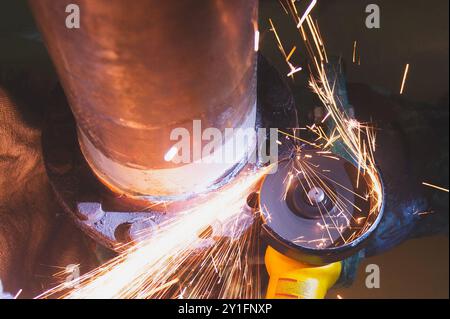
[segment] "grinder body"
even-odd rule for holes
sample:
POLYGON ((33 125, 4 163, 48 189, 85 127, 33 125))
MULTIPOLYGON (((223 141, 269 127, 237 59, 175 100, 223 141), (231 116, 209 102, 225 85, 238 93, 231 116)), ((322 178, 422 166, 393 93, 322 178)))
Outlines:
POLYGON ((270 277, 267 291, 266 298, 271 299, 323 299, 326 295, 328 290, 336 283, 340 276, 342 267, 342 262, 337 262, 321 266, 317 266, 306 264, 286 256, 280 253, 273 248, 269 246, 266 251, 265 258, 265 264, 270 277))

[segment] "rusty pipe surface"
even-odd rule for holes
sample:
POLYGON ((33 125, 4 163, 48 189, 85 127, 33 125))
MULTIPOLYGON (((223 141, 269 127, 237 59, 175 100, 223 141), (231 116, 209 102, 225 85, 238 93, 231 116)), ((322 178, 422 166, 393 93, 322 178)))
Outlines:
MULTIPOLYGON (((203 128, 215 127, 222 132, 227 128, 254 128, 256 113, 256 57, 254 37, 257 26, 257 0, 183 0, 177 1, 155 0, 29 0, 33 13, 58 73, 77 123, 79 141, 83 153, 92 169, 103 182, 115 191, 133 196, 147 195, 168 198, 205 191, 252 151, 250 145, 238 149, 235 163, 227 161, 205 165, 192 155, 189 163, 175 163, 164 157, 176 142, 169 138, 174 128, 184 128, 189 132, 193 149, 199 142, 194 139, 193 120, 200 120, 203 128), (70 4, 77 4, 80 10, 80 29, 66 28, 66 7, 70 4)), ((228 143, 226 136, 222 142, 222 146, 228 143)), ((200 149, 207 143, 201 140, 200 149)))

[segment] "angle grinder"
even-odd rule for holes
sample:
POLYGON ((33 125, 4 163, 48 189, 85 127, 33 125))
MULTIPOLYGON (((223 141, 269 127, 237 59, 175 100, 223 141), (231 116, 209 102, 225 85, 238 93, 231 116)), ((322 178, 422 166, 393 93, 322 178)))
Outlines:
POLYGON ((260 190, 259 205, 263 221, 262 232, 269 245, 266 251, 265 262, 270 278, 267 293, 267 298, 295 299, 300 298, 324 298, 329 288, 333 286, 339 278, 341 270, 341 261, 361 249, 380 221, 383 209, 383 191, 381 181, 378 174, 370 174, 360 171, 358 167, 349 161, 330 152, 303 149, 296 152, 288 158, 279 162, 276 172, 265 177, 260 190))

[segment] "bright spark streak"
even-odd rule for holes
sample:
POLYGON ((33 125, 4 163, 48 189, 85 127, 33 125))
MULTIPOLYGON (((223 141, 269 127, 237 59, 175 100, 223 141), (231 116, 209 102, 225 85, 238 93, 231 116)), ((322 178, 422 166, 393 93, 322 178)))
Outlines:
POLYGON ((154 289, 149 292, 149 295, 152 295, 165 289, 179 282, 179 278, 175 278, 175 279, 164 284, 154 289))
POLYGON ((282 1, 279 1, 279 3, 283 9, 286 14, 288 14, 288 11, 284 5, 282 1))
POLYGON ((305 12, 301 18, 300 19, 297 25, 297 28, 300 28, 307 17, 311 12, 317 3, 317 0, 312 0, 310 4, 307 8, 305 12))
POLYGON ((287 61, 289 61, 293 54, 296 50, 296 46, 294 46, 286 58, 287 61))
POLYGON ((13 299, 17 299, 20 295, 22 293, 23 289, 20 289, 16 294, 13 299))
POLYGON ((287 74, 287 77, 290 77, 296 73, 302 70, 302 68, 300 67, 296 67, 298 68, 293 67, 292 69, 291 67, 291 71, 287 74))
POLYGON ((331 112, 328 112, 324 118, 322 119, 321 123, 323 123, 328 119, 331 114, 331 112))
POLYGON ((178 152, 178 149, 174 146, 170 148, 169 151, 165 154, 164 159, 167 162, 173 161, 172 160, 178 152))
POLYGON ((400 94, 403 94, 405 87, 406 82, 409 71, 409 64, 406 64, 403 77, 402 83, 401 85, 400 94))
POLYGON ((254 51, 257 52, 259 51, 260 33, 259 30, 255 30, 254 43, 254 51))
POLYGON ((293 135, 286 132, 282 131, 278 129, 277 131, 282 134, 286 135, 288 137, 295 138, 293 139, 298 140, 302 142, 310 145, 313 146, 318 147, 315 144, 310 142, 306 140, 293 135))
POLYGON ((438 190, 442 190, 441 191, 449 193, 449 189, 442 187, 432 184, 425 182, 421 183, 425 186, 427 186, 438 190))

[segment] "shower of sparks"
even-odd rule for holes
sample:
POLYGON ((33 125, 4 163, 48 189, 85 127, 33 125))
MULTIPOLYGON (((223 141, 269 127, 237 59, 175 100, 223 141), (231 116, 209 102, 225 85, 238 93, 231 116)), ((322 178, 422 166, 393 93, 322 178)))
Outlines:
POLYGON ((271 19, 269 19, 269 22, 271 27, 270 31, 274 33, 278 48, 284 57, 287 64, 290 70, 288 74, 286 75, 289 77, 293 77, 294 74, 302 70, 302 68, 300 67, 295 67, 290 61, 290 59, 293 53, 294 50, 295 52, 295 46, 288 55, 285 50, 283 46, 277 31, 271 19))
MULTIPOLYGON (((318 229, 309 235, 305 234, 296 238, 293 242, 304 247, 319 249, 330 247, 338 247, 349 243, 362 235, 370 229, 379 212, 373 205, 379 209, 377 205, 379 198, 375 188, 370 184, 366 187, 358 187, 355 191, 333 179, 333 173, 329 174, 323 171, 319 164, 315 164, 315 160, 321 157, 330 158, 337 161, 342 160, 335 156, 329 156, 327 151, 311 150, 303 150, 302 146, 297 146, 289 160, 283 166, 289 168, 283 183, 283 191, 280 201, 285 201, 294 184, 303 189, 303 193, 308 194, 314 189, 319 189, 332 201, 334 209, 330 210, 321 202, 313 203, 313 199, 307 196, 311 206, 316 205, 320 214, 320 222, 315 223, 318 229), (345 194, 349 194, 358 199, 361 204, 357 204, 350 201, 345 194), (368 208, 363 209, 359 205, 363 205, 368 208)), ((267 207, 262 207, 262 212, 265 217, 271 215, 267 207)), ((265 220, 269 225, 272 220, 265 220)))
POLYGON ((403 77, 400 90, 400 95, 403 94, 405 87, 406 82, 409 71, 410 64, 406 64, 403 77))
MULTIPOLYGON (((295 141, 312 146, 316 149, 316 156, 321 156, 336 160, 340 159, 332 154, 332 148, 338 143, 343 144, 346 155, 357 167, 356 189, 360 188, 360 180, 364 179, 369 184, 365 194, 360 194, 341 185, 327 176, 327 169, 313 166, 310 157, 302 155, 301 147, 296 148, 296 156, 292 156, 292 169, 284 181, 285 187, 284 198, 295 177, 304 179, 300 185, 304 190, 318 187, 324 190, 337 209, 337 213, 328 212, 324 207, 320 210, 322 222, 317 224, 319 234, 318 238, 301 238, 303 244, 320 249, 337 243, 335 232, 341 240, 341 244, 349 243, 369 230, 381 210, 383 201, 383 189, 376 167, 374 156, 376 145, 376 138, 373 128, 367 124, 358 122, 346 114, 343 107, 335 94, 336 84, 330 80, 330 75, 326 68, 328 63, 327 52, 317 22, 315 23, 310 14, 300 18, 293 2, 286 1, 283 6, 297 24, 301 21, 306 23, 298 28, 300 36, 303 40, 311 62, 310 69, 310 87, 319 98, 327 111, 322 123, 329 123, 331 127, 330 132, 326 132, 320 125, 314 125, 306 128, 316 135, 316 139, 308 142, 294 134, 278 131, 295 141), (365 211, 339 194, 343 192, 352 192, 353 195, 370 204, 369 211, 365 211), (327 181, 342 191, 334 191, 328 186, 327 181), (354 217, 350 210, 355 210, 358 214, 354 217)), ((357 44, 355 41, 353 61, 359 63, 357 52, 357 44)), ((280 35, 274 31, 278 46, 282 48, 280 35)), ((286 59, 285 49, 280 49, 286 59)), ((272 32, 274 29, 272 21, 272 32)))
POLYGON ((251 231, 231 242, 222 239, 204 254, 194 247, 200 247, 203 239, 198 236, 205 228, 227 225, 231 232, 240 231, 240 217, 246 205, 247 196, 253 191, 266 171, 263 170, 246 174, 204 203, 180 213, 177 218, 161 225, 157 231, 150 238, 124 248, 124 252, 102 266, 76 279, 73 289, 66 290, 70 284, 64 283, 42 294, 39 298, 59 297, 64 298, 99 299, 130 298, 177 298, 182 293, 187 298, 205 298, 210 297, 216 285, 221 284, 221 289, 218 298, 252 298, 259 297, 260 287, 249 261, 239 258, 250 258, 257 241, 254 237, 256 233, 251 231))
POLYGON ((425 186, 427 186, 441 191, 449 193, 449 189, 442 187, 432 184, 425 182, 421 183, 425 186))

